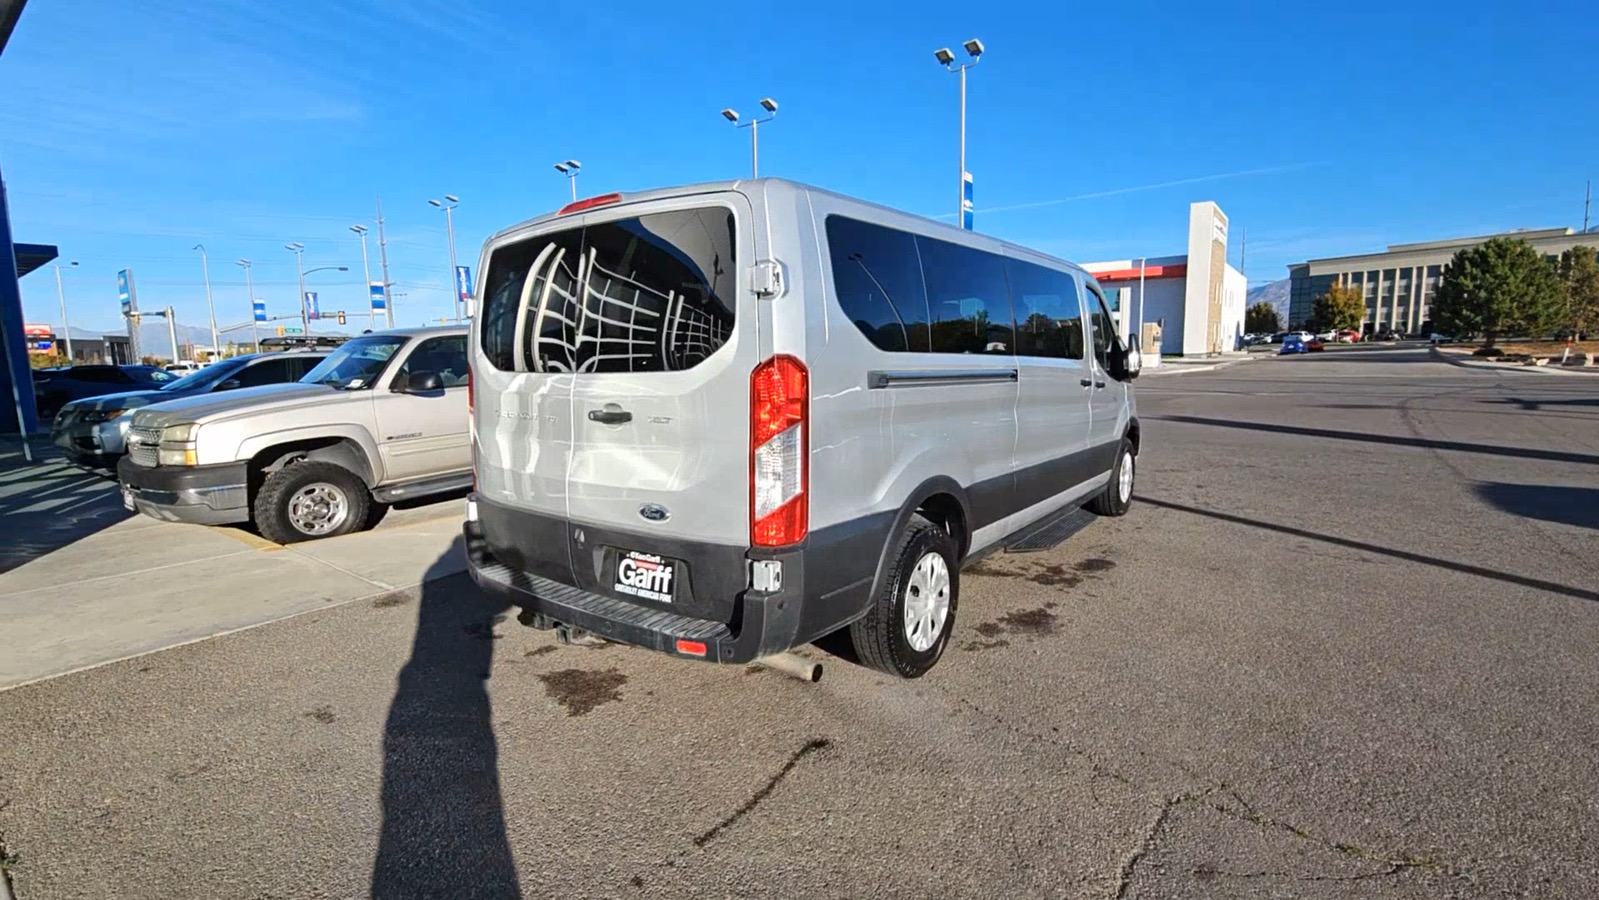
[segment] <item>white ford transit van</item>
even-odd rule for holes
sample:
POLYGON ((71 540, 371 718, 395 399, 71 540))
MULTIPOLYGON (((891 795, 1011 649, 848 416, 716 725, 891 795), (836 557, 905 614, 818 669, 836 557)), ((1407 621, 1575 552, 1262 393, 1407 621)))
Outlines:
POLYGON ((1140 434, 1130 383, 1141 365, 1135 350, 1121 346, 1101 289, 1083 269, 1021 247, 818 189, 775 178, 592 197, 490 237, 484 248, 471 348, 476 486, 465 527, 472 578, 523 611, 521 620, 723 663, 744 663, 796 647, 847 626, 862 662, 903 677, 919 677, 939 660, 955 624, 962 564, 1085 504, 1102 515, 1121 515, 1130 505, 1140 434))

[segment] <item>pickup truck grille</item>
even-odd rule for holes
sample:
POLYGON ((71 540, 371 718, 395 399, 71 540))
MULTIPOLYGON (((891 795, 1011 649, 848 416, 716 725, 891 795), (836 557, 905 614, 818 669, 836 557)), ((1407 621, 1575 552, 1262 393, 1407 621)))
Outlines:
POLYGON ((130 459, 138 466, 153 467, 158 465, 158 447, 162 432, 157 428, 134 426, 128 429, 127 447, 130 459))

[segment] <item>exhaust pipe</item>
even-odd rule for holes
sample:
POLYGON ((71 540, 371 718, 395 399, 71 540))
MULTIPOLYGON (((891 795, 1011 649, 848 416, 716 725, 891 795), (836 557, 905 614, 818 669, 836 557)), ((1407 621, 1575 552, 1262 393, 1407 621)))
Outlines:
POLYGON ((821 663, 806 659, 790 652, 786 652, 762 657, 754 660, 753 664, 811 683, 819 682, 823 674, 823 667, 821 663))

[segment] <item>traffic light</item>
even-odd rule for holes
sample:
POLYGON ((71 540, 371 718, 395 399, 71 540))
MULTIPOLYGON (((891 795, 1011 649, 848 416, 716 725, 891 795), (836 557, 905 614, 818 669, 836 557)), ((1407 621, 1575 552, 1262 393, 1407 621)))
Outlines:
POLYGON ((346 324, 346 313, 342 310, 337 311, 337 323, 342 326, 346 324))
POLYGON ((276 327, 277 336, 285 336, 285 327, 280 325, 276 327))

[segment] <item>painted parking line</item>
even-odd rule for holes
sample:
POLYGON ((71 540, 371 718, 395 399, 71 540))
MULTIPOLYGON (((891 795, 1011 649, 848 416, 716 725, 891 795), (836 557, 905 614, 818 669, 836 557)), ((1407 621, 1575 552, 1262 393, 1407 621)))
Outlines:
POLYGON ((220 533, 225 535, 245 545, 264 552, 281 551, 287 549, 285 545, 279 544, 241 528, 221 526, 215 529, 220 533))

